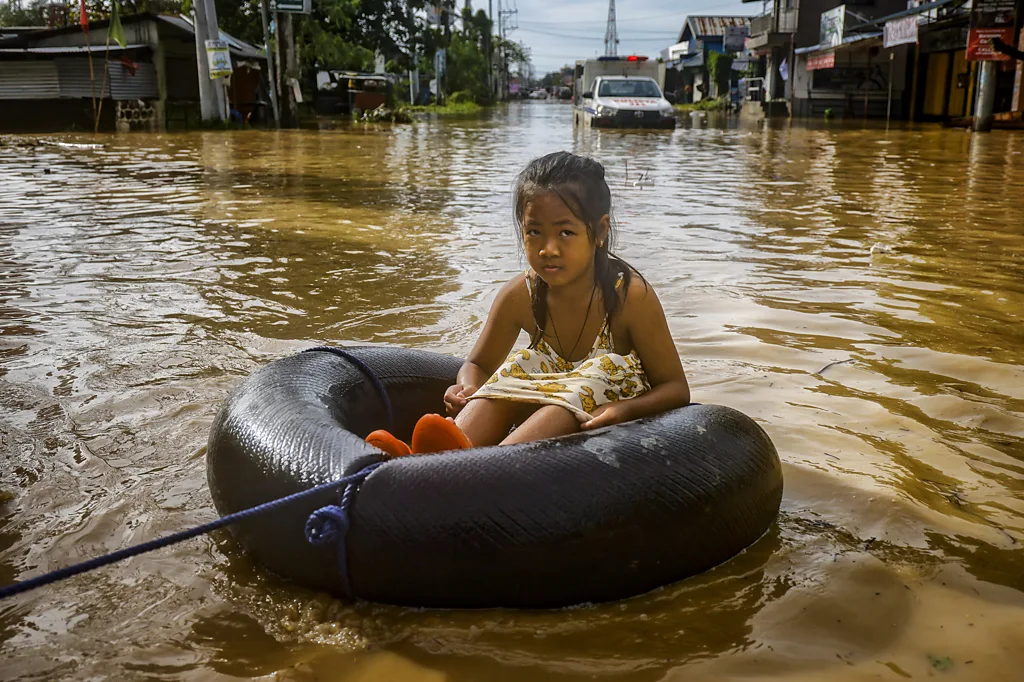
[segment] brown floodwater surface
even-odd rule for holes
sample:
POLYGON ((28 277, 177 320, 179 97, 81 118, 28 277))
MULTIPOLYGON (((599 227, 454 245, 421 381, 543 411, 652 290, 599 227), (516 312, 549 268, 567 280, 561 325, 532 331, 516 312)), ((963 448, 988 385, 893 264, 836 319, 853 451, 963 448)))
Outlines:
POLYGON ((205 441, 214 414, 233 386, 260 366, 315 343, 374 342, 466 354, 500 285, 523 267, 511 226, 510 181, 529 158, 561 148, 592 155, 606 165, 620 231, 618 251, 651 281, 661 297, 697 402, 729 404, 756 418, 773 438, 784 464, 786 490, 780 519, 755 546, 713 571, 623 602, 548 612, 418 610, 338 601, 283 582, 254 566, 226 533, 199 538, 0 603, 0 679, 206 680, 248 678, 333 681, 720 680, 1016 679, 1024 662, 1024 139, 1006 131, 980 135, 936 128, 868 129, 821 124, 759 128, 682 122, 673 132, 573 131, 569 107, 552 101, 505 106, 478 118, 304 131, 19 138, 0 139, 0 585, 215 519, 205 477, 205 441))

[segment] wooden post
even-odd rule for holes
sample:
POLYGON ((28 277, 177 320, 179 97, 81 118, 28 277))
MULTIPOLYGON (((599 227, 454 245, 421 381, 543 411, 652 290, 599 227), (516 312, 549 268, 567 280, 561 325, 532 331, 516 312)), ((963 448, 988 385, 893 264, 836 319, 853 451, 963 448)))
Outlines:
POLYGON ((912 121, 916 120, 919 82, 920 60, 920 47, 919 43, 914 43, 914 49, 912 83, 910 106, 909 120, 912 121))
MULTIPOLYGON (((1024 60, 1017 60, 1016 67, 1013 93, 1011 101, 1011 112, 1024 112, 1024 60)), ((1024 27, 1022 27, 1018 41, 1018 49, 1024 50, 1024 27)), ((1019 15, 1018 20, 1023 19, 1019 15)))
POLYGON ((155 50, 154 57, 157 79, 158 92, 157 115, 157 128, 160 130, 167 130, 167 89, 166 56, 164 42, 158 40, 155 50))
MULTIPOLYGON (((103 96, 103 92, 107 87, 109 71, 109 54, 110 28, 109 23, 106 31, 105 54, 102 85, 101 85, 99 102, 95 112, 94 125, 94 134, 98 132, 102 112, 103 96)), ((112 97, 112 106, 114 106, 112 97)))
POLYGON ((890 122, 892 98, 894 65, 895 55, 895 51, 890 47, 890 67, 889 72, 888 95, 886 122, 886 129, 888 130, 890 122))

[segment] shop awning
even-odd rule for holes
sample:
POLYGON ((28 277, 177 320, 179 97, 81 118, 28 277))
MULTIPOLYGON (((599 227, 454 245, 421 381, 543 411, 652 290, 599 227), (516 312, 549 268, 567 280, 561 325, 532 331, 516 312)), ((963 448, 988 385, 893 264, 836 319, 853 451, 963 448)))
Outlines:
POLYGON ((845 37, 839 46, 826 45, 824 46, 818 44, 808 47, 794 49, 796 55, 810 54, 818 52, 831 52, 838 49, 844 49, 866 40, 877 39, 882 39, 883 32, 870 32, 845 37))
POLYGON ((851 26, 848 30, 857 32, 844 38, 839 46, 824 45, 818 44, 813 46, 797 48, 794 52, 798 55, 808 54, 812 57, 827 57, 826 53, 860 43, 858 47, 865 45, 860 41, 882 38, 883 32, 877 30, 889 21, 909 16, 921 14, 956 2, 963 3, 964 0, 936 0, 929 3, 881 17, 868 19, 862 23, 851 26), (817 56, 812 53, 822 53, 817 56))
POLYGON ((681 59, 678 64, 678 68, 687 68, 700 67, 704 65, 703 52, 681 59))
POLYGON ((922 14, 931 10, 936 9, 955 2, 964 3, 964 0, 937 0, 932 2, 892 14, 877 18, 869 19, 864 23, 849 27, 853 30, 868 26, 882 26, 888 21, 918 14, 922 14))

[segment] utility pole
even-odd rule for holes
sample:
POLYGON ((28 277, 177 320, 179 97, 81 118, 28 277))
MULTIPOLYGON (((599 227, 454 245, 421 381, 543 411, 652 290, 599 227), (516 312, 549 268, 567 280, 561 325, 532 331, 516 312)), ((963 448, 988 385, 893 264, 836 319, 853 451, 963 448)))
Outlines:
POLYGON ((492 98, 495 96, 494 79, 493 51, 492 38, 494 24, 493 21, 493 0, 488 0, 488 14, 489 24, 485 39, 485 51, 487 55, 488 72, 487 79, 488 90, 492 98))
POLYGON ((298 126, 298 104, 292 83, 298 76, 298 69, 294 37, 293 18, 291 12, 279 12, 280 40, 282 44, 282 59, 281 70, 282 74, 283 116, 283 126, 293 128, 298 126))
POLYGON ((219 31, 214 0, 197 0, 193 3, 194 21, 194 29, 196 46, 201 112, 202 119, 224 121, 227 117, 226 98, 222 79, 211 80, 206 48, 206 40, 220 40, 219 31))
POLYGON ((996 83, 996 61, 981 61, 974 118, 973 130, 977 132, 984 132, 992 130, 996 83))
MULTIPOLYGON (((269 13, 267 0, 261 0, 261 12, 262 24, 265 42, 265 49, 268 68, 268 77, 269 93, 274 121, 275 127, 280 128, 281 124, 277 93, 274 61, 271 48, 269 28, 269 13)), ((279 28, 275 24, 275 29, 279 28)))
MULTIPOLYGON (((499 35, 501 39, 501 54, 500 63, 501 75, 499 80, 501 89, 500 94, 500 99, 506 99, 508 91, 508 54, 505 45, 508 33, 518 28, 517 24, 511 25, 509 19, 518 14, 518 9, 502 9, 502 0, 498 0, 499 26, 499 35)), ((505 7, 510 7, 506 2, 505 7)))
POLYGON ((615 0, 609 0, 609 6, 605 40, 605 56, 616 56, 618 43, 616 25, 615 0))

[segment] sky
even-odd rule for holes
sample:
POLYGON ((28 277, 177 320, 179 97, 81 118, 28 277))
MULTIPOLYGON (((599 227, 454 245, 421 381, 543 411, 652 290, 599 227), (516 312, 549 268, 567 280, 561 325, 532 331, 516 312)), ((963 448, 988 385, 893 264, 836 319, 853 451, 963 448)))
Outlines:
MULTIPOLYGON (((510 39, 523 43, 530 49, 535 76, 539 77, 566 64, 572 64, 578 59, 591 58, 604 54, 604 41, 608 12, 608 0, 501 0, 503 8, 509 4, 519 12, 510 20, 513 25, 518 21, 518 28, 507 35, 510 39)), ((656 58, 659 51, 675 43, 686 15, 755 15, 761 12, 762 2, 742 3, 736 0, 616 0, 616 23, 619 40, 618 51, 619 55, 638 54, 656 58)), ((488 9, 488 0, 471 0, 474 9, 488 9)), ((498 0, 492 0, 494 15, 498 13, 498 0)))

